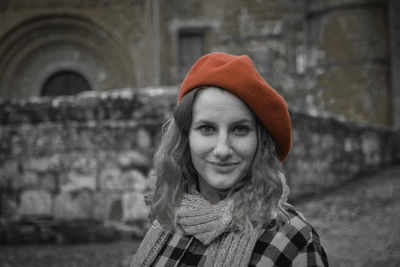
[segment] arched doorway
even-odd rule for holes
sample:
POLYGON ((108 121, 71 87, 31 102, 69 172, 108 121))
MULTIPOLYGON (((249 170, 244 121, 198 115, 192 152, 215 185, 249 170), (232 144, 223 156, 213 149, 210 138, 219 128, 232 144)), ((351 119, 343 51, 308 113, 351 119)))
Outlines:
POLYGON ((129 87, 135 87, 137 82, 133 63, 126 45, 114 32, 110 32, 86 17, 75 15, 56 14, 52 15, 35 16, 17 25, 1 36, 0 45, 0 99, 22 99, 49 94, 43 87, 49 78, 56 73, 68 70, 72 70, 85 78, 92 90, 101 91, 129 87))
POLYGON ((44 84, 41 91, 41 96, 49 96, 70 95, 74 95, 79 93, 85 91, 91 90, 90 86, 87 80, 83 76, 76 72, 72 71, 61 71, 54 74, 47 79, 44 84))

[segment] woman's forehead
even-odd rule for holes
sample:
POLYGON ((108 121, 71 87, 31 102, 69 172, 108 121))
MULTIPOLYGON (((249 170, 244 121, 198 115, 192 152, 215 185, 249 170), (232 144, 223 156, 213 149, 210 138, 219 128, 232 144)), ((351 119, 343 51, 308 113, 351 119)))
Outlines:
POLYGON ((253 113, 245 103, 240 99, 234 95, 227 91, 218 88, 210 87, 211 88, 206 88, 199 91, 193 106, 193 113, 194 119, 202 117, 216 117, 224 115, 238 116, 242 118, 249 118, 253 119, 254 116, 253 113))

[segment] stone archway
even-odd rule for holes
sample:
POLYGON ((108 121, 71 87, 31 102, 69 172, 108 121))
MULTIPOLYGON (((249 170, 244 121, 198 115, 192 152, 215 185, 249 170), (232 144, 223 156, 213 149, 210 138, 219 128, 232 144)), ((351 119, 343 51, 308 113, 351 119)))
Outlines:
POLYGON ((68 15, 51 15, 35 17, 15 27, 0 39, 0 98, 9 99, 21 99, 41 95, 41 91, 46 81, 55 74, 65 70, 70 70, 84 77, 93 90, 105 90, 135 86, 136 82, 133 76, 133 63, 128 51, 123 42, 114 35, 108 32, 89 19, 78 16, 68 15))

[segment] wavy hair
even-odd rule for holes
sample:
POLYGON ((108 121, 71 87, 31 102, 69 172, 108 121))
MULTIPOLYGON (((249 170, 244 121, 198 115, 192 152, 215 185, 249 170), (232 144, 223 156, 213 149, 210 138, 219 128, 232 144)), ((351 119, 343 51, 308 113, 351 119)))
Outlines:
MULTIPOLYGON (((150 219, 157 220, 165 229, 174 230, 176 225, 175 211, 180 202, 183 194, 187 192, 190 185, 197 184, 197 173, 191 161, 189 142, 189 133, 192 121, 192 110, 198 91, 209 87, 203 87, 191 91, 184 96, 176 106, 173 112, 173 116, 164 124, 160 143, 154 157, 154 174, 157 179, 154 193, 152 197, 150 219)), ((249 175, 227 191, 225 196, 234 200, 233 218, 235 226, 241 229, 263 224, 268 224, 275 218, 279 224, 287 217, 284 207, 289 192, 279 159, 275 150, 275 143, 266 129, 256 117, 258 148, 249 175)))

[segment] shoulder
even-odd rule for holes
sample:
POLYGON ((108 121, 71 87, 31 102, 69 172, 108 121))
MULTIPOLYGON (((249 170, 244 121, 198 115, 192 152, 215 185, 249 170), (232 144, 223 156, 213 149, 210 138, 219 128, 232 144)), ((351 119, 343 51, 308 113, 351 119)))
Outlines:
POLYGON ((319 237, 317 233, 310 223, 305 219, 303 215, 292 206, 287 206, 286 209, 288 217, 284 221, 282 224, 271 229, 265 229, 256 243, 252 259, 253 266, 263 266, 262 262, 274 263, 279 266, 289 266, 304 253, 309 253, 311 249, 317 258, 326 258, 326 255, 320 243, 319 237))
POLYGON ((281 251, 287 247, 291 248, 291 251, 300 250, 304 248, 310 240, 314 238, 315 231, 309 222, 305 219, 303 215, 293 207, 289 206, 286 209, 288 217, 279 225, 271 229, 265 229, 260 237, 256 243, 262 244, 265 246, 271 246, 275 247, 281 251))
POLYGON ((302 249, 309 241, 313 241, 315 239, 319 239, 318 235, 315 230, 309 222, 305 219, 304 215, 292 206, 286 206, 287 215, 288 215, 287 219, 283 223, 283 224, 278 227, 277 234, 284 236, 292 242, 297 248, 302 249))
POLYGON ((136 266, 146 266, 146 264, 151 263, 157 255, 166 241, 169 234, 157 223, 159 222, 154 222, 150 229, 147 232, 141 243, 132 260, 131 267, 136 266))

